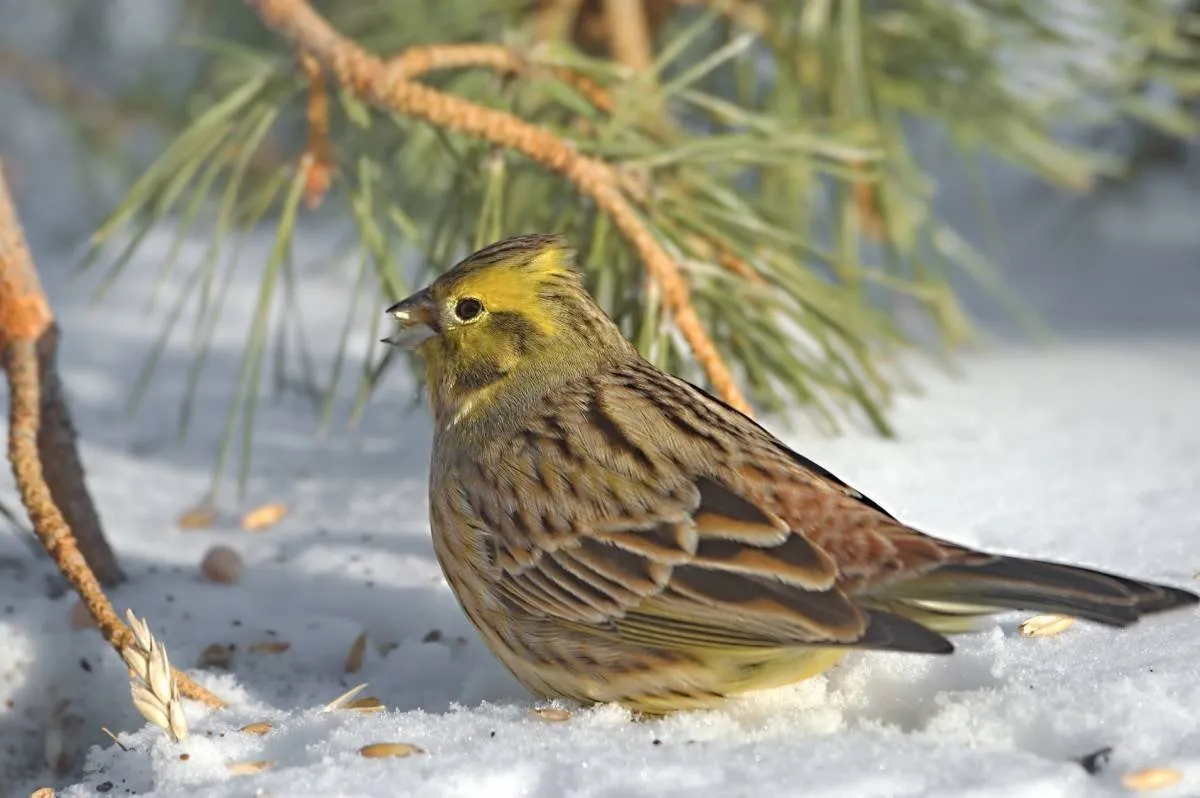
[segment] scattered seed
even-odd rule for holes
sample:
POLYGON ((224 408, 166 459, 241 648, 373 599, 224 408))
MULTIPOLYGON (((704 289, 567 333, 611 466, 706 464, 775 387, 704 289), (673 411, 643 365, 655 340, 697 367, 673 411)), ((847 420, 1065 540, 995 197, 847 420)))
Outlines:
POLYGON ((177 519, 177 525, 181 530, 190 531, 205 529, 212 527, 216 521, 216 513, 214 507, 202 505, 185 511, 177 519))
POLYGON ((1171 786, 1181 781, 1183 776, 1182 772, 1173 768, 1160 767, 1145 769, 1125 774, 1121 779, 1122 784, 1129 789, 1139 792, 1156 790, 1171 786))
POLYGON ((326 712, 338 710, 344 708, 350 701, 355 696, 367 687, 369 683, 362 683, 350 689, 330 702, 322 708, 321 712, 326 712))
POLYGON ((1086 755, 1076 760, 1090 775, 1096 775, 1107 767, 1113 751, 1113 747, 1105 747, 1086 755))
POLYGON ((179 756, 180 761, 188 761, 190 758, 190 754, 186 753, 181 753, 179 756))
POLYGON ((36 789, 30 794, 29 798, 56 798, 56 791, 50 787, 42 787, 37 789, 36 789))
POLYGON ((379 698, 373 697, 365 697, 350 701, 341 706, 342 709, 366 713, 382 711, 385 707, 383 703, 379 698))
POLYGON ((268 528, 276 524, 286 516, 288 510, 282 503, 267 503, 248 512, 242 517, 241 524, 246 531, 260 531, 268 528))
POLYGON ((418 754, 425 754, 425 750, 415 745, 408 743, 389 742, 372 744, 362 747, 359 752, 363 757, 372 758, 402 758, 418 754))
POLYGON ((366 632, 359 634, 350 647, 345 664, 345 672, 349 674, 354 674, 360 671, 364 661, 366 651, 367 637, 366 632))
POLYGON ((264 735, 272 729, 272 726, 269 722, 263 721, 248 724, 239 729, 240 732, 255 735, 264 735))
POLYGON ((1075 617, 1055 614, 1044 614, 1032 617, 1020 624, 1019 631, 1022 636, 1029 637, 1048 637, 1060 634, 1073 625, 1075 621, 1075 617))
POLYGON ((227 764, 227 770, 234 775, 248 775, 264 771, 274 766, 274 762, 269 760, 259 760, 257 761, 248 761, 232 763, 227 764))
POLYGON ((214 668, 229 669, 232 663, 234 651, 233 646, 214 642, 203 649, 198 659, 197 668, 214 668))
POLYGON ((572 717, 572 713, 566 710, 550 707, 542 707, 531 710, 532 714, 541 718, 549 722, 563 722, 568 720, 572 717))
POLYGON ((201 566, 204 576, 211 582, 223 584, 233 584, 239 581, 244 571, 244 563, 239 553, 231 547, 223 545, 211 547, 203 558, 201 566))
POLYGON ((439 642, 444 638, 444 633, 439 629, 434 628, 428 631, 422 638, 422 643, 430 643, 439 642))
POLYGON ((291 646, 290 642, 280 641, 266 641, 252 644, 248 647, 251 652, 276 654, 286 652, 291 646))

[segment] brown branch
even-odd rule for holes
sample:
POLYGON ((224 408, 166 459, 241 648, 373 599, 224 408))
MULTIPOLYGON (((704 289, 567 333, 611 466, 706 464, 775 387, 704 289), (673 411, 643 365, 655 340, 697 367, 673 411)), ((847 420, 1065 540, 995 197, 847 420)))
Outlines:
MULTIPOLYGON (((56 469, 71 485, 77 500, 90 502, 82 476, 74 449, 74 436, 53 364, 59 333, 31 258, 0 167, 0 352, 10 391, 8 454, 18 491, 38 537, 63 575, 78 593, 107 641, 119 652, 133 641, 133 634, 118 618, 104 591, 67 519, 64 505, 54 492, 49 477, 56 469), (57 463, 44 458, 61 456, 69 448, 68 460, 57 463), (45 429, 56 422, 67 426, 54 432, 45 429), (47 413, 47 404, 57 402, 57 409, 47 413), (48 448, 45 442, 51 438, 55 446, 48 448)), ((217 708, 224 703, 180 672, 174 672, 182 694, 217 708)))
POLYGON ((649 275, 662 289, 664 304, 715 389, 730 404, 748 413, 750 407, 697 315, 689 297, 689 287, 677 263, 652 234, 620 188, 616 171, 610 163, 581 155, 567 141, 512 114, 480 106, 413 81, 404 80, 388 69, 385 62, 338 33, 304 0, 246 0, 265 24, 290 40, 297 48, 314 56, 339 83, 371 103, 464 135, 476 137, 515 151, 563 177, 596 203, 640 256, 649 275))
POLYGON ((305 174, 304 198, 307 208, 312 209, 318 207, 329 190, 336 169, 329 134, 328 94, 323 72, 318 62, 308 54, 301 53, 299 59, 300 65, 309 82, 309 88, 306 111, 307 137, 304 155, 300 162, 305 174))
POLYGON ((123 581, 124 577, 116 558, 104 535, 100 520, 85 482, 83 468, 78 455, 75 432, 55 365, 58 335, 49 305, 42 291, 32 259, 16 221, 15 213, 5 191, 0 173, 0 348, 18 340, 35 342, 40 390, 39 411, 43 421, 37 429, 36 448, 43 476, 51 496, 73 530, 86 562, 102 584, 113 586, 123 581))
MULTIPOLYGON (((502 74, 524 74, 539 67, 536 60, 532 60, 505 46, 485 43, 470 43, 411 47, 387 62, 387 68, 393 71, 393 77, 402 80, 415 80, 431 72, 450 69, 473 67, 485 67, 502 74)), ((611 93, 587 76, 565 67, 551 66, 550 70, 559 80, 571 86, 600 111, 609 113, 615 108, 615 101, 611 93)))
POLYGON ((647 71, 653 63, 653 51, 650 32, 645 8, 641 0, 604 0, 604 9, 610 52, 615 61, 639 73, 647 71))

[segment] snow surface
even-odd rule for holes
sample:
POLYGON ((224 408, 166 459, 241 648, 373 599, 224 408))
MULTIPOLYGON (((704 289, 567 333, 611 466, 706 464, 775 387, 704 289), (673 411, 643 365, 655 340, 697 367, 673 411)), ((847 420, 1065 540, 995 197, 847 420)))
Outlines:
MULTIPOLYGON (((265 403, 249 496, 240 504, 227 496, 216 528, 181 532, 174 519, 204 492, 252 293, 248 276, 218 337, 214 376, 205 382, 191 446, 172 445, 179 378, 188 361, 185 342, 167 349, 163 374, 143 413, 129 421, 122 409, 134 374, 157 328, 140 313, 145 293, 132 282, 94 310, 85 309, 85 291, 65 284, 63 261, 43 268, 66 332, 62 366, 79 420, 92 491, 131 580, 111 597, 149 619, 176 663, 190 668, 209 643, 236 644, 232 671, 192 671, 233 705, 219 714, 188 705, 192 737, 176 745, 132 711, 123 667, 93 631, 73 631, 67 621, 74 596, 53 594, 52 569, 9 535, 0 538, 0 701, 0 794, 17 795, 56 779, 44 770, 48 744, 86 753, 86 772, 61 795, 247 796, 583 796, 752 795, 859 796, 1074 796, 1122 794, 1121 773, 1162 764, 1184 771, 1183 781, 1154 795, 1200 795, 1200 614, 1179 612, 1121 632, 1078 624, 1058 638, 1027 639, 1017 635, 1015 613, 982 633, 960 638, 953 658, 876 653, 852 656, 826 677, 730 701, 727 708, 639 723, 614 706, 586 709, 559 723, 529 712, 537 705, 486 651, 459 610, 431 554, 424 482, 430 437, 425 411, 403 412, 412 389, 397 371, 357 432, 314 441, 312 408, 292 396, 265 403), (236 587, 209 584, 198 577, 200 556, 214 543, 236 547, 248 565, 236 587), (322 713, 319 707, 361 681, 388 706, 380 714, 322 713), (282 501, 291 511, 280 525, 256 534, 239 530, 236 513, 264 501, 282 501), (427 752, 404 759, 363 759, 359 747, 384 740, 414 743, 427 752), (346 655, 360 631, 372 641, 360 674, 344 673, 346 655), (1114 749, 1107 768, 1091 776, 1074 759, 1107 746, 1114 749), (226 763, 270 759, 275 767, 255 775, 229 776, 226 763), (253 653, 251 644, 276 640, 292 644, 283 654, 253 653), (237 733, 238 727, 265 719, 275 727, 265 737, 237 733), (118 733, 124 751, 100 732, 102 725, 118 733)), ((965 358, 961 379, 922 368, 926 396, 902 398, 895 413, 899 442, 853 432, 835 439, 814 435, 801 422, 784 436, 917 527, 970 544, 1072 561, 1195 587, 1200 566, 1200 347, 1196 333, 1175 325, 1146 330, 1162 311, 1099 335, 1071 335, 1052 348, 1003 342, 965 358)), ((305 320, 319 341, 342 319, 333 277, 304 284, 305 320)), ((1108 281, 1110 291, 1140 279, 1135 269, 1096 269, 1087 279, 1108 281)), ((169 238, 152 238, 136 268, 153 268, 169 238)), ((1092 265, 1064 267, 1069 283, 1092 265)))

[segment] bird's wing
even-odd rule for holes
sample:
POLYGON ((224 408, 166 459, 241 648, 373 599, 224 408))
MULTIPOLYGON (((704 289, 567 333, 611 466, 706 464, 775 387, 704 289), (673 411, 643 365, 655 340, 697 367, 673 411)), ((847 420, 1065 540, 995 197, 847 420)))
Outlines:
POLYGON ((913 651, 948 651, 949 643, 920 625, 883 611, 856 606, 841 587, 838 561, 804 532, 785 522, 770 506, 775 500, 721 461, 735 457, 723 441, 702 434, 711 427, 689 413, 695 405, 672 406, 672 398, 649 397, 627 386, 599 383, 556 397, 554 410, 527 422, 518 434, 497 444, 501 449, 485 469, 476 459, 461 465, 458 482, 466 508, 486 532, 485 548, 496 582, 494 594, 517 610, 640 644, 669 648, 776 648, 801 644, 864 647, 913 651))

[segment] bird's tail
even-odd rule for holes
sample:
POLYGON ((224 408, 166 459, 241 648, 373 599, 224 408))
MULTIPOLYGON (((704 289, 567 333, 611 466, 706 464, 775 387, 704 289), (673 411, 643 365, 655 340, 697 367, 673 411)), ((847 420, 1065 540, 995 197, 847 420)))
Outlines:
POLYGON ((1200 600, 1196 594, 1170 586, 1139 581, 1095 570, 1057 563, 1013 557, 999 556, 976 562, 946 564, 920 577, 891 586, 871 597, 892 612, 902 615, 940 633, 951 634, 974 629, 980 617, 1008 610, 1024 610, 1069 615, 1114 627, 1126 627, 1144 616, 1197 604, 1200 600))

